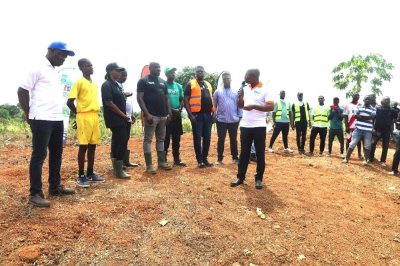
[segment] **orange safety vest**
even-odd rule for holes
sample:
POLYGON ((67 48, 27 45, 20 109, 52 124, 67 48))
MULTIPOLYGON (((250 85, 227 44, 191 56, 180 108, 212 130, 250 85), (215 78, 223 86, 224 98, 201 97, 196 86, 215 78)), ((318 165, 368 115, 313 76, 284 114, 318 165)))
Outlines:
MULTIPOLYGON (((190 81, 191 87, 191 95, 189 100, 189 104, 191 112, 200 112, 201 110, 201 89, 199 84, 196 79, 194 79, 190 81)), ((212 87, 210 83, 206 81, 204 81, 206 84, 208 88, 210 95, 212 103, 212 112, 215 112, 214 104, 213 103, 212 91, 212 87)))

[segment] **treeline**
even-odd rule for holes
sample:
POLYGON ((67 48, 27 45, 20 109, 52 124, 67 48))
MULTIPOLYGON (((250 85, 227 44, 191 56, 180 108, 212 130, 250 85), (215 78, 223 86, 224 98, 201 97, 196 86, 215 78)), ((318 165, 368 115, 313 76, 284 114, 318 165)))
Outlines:
POLYGON ((23 119, 23 113, 20 107, 19 108, 19 103, 18 105, 2 104, 4 105, 0 105, 0 119, 6 120, 13 119, 23 119))

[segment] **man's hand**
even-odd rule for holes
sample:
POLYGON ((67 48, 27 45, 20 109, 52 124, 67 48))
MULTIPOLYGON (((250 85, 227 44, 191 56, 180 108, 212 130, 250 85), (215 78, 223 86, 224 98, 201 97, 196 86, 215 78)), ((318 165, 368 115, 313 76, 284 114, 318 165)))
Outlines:
POLYGON ((30 125, 29 117, 29 113, 24 113, 24 118, 28 125, 29 123, 30 125))
POLYGON ((212 113, 212 123, 216 123, 217 121, 216 114, 214 113, 212 113))
POLYGON ((76 130, 77 128, 77 123, 75 119, 74 122, 73 120, 71 127, 72 125, 72 128, 76 130))
POLYGON ((189 116, 190 122, 191 120, 192 125, 196 124, 196 117, 192 114, 190 114, 189 116))
POLYGON ((131 118, 131 124, 135 124, 136 120, 135 116, 132 115, 131 118))
POLYGON ((145 114, 145 118, 148 124, 151 125, 153 124, 153 116, 151 114, 147 114, 146 116, 145 114))
POLYGON ((246 105, 248 106, 244 106, 243 109, 249 111, 253 110, 254 109, 254 105, 246 105))

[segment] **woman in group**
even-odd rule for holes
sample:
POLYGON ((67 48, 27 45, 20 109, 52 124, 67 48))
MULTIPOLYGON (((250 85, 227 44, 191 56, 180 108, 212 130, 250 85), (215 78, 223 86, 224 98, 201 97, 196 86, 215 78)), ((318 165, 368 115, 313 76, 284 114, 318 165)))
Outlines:
POLYGON ((113 166, 113 173, 119 178, 130 178, 129 174, 123 171, 123 159, 127 150, 128 136, 127 138, 126 124, 130 119, 130 117, 126 115, 126 97, 117 82, 121 75, 121 71, 125 68, 119 67, 117 63, 109 63, 106 68, 105 82, 103 83, 101 88, 102 96, 104 118, 106 127, 110 129, 112 133, 111 154, 111 158, 113 166))

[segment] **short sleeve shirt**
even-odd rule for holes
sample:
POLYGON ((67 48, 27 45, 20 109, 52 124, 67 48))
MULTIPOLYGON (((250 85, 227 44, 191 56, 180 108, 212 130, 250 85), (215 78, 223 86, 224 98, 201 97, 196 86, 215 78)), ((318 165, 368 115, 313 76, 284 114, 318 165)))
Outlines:
POLYGON ((79 78, 73 85, 71 90, 69 94, 69 99, 76 99, 77 105, 77 113, 92 112, 100 112, 100 107, 98 97, 98 89, 97 84, 93 82, 88 80, 84 77, 79 78))
POLYGON ((181 103, 181 99, 183 98, 183 90, 182 85, 176 82, 170 83, 167 82, 167 88, 169 100, 172 109, 177 109, 179 108, 181 103))
POLYGON ((138 81, 137 88, 138 93, 142 92, 144 95, 143 99, 145 104, 148 111, 151 115, 163 117, 168 115, 168 108, 166 105, 166 100, 165 96, 168 94, 167 90, 167 86, 166 82, 162 79, 155 76, 149 75, 143 78, 138 81))
POLYGON ((56 70, 45 57, 42 62, 36 67, 30 70, 25 77, 25 79, 20 83, 20 87, 28 91, 30 96, 29 109, 29 119, 52 121, 63 121, 63 107, 64 105, 63 88, 61 81, 60 76, 56 70))
POLYGON ((332 118, 330 120, 330 129, 343 129, 343 121, 342 117, 343 113, 343 108, 339 107, 335 110, 330 109, 329 111, 329 115, 332 114, 333 114, 332 118))
MULTIPOLYGON (((252 89, 250 85, 248 85, 242 89, 244 94, 243 98, 244 102, 244 106, 251 105, 258 105, 265 106, 269 100, 267 92, 265 87, 263 87, 262 83, 260 83, 252 89)), ((253 109, 249 111, 243 109, 243 117, 241 127, 249 128, 262 127, 266 127, 266 112, 264 112, 253 109)))

